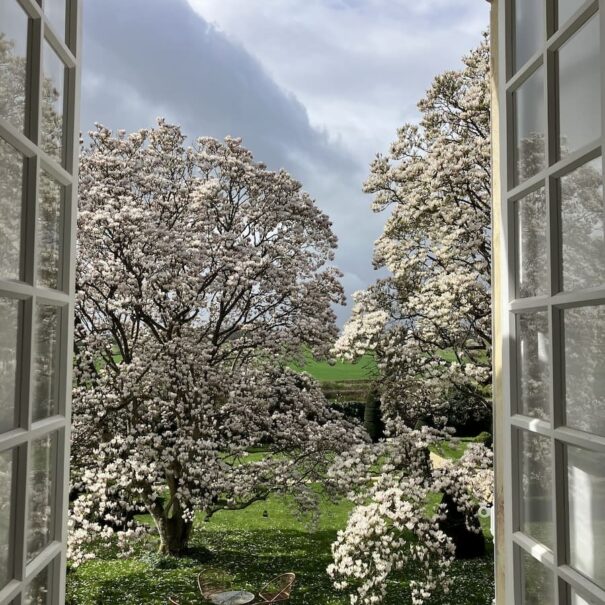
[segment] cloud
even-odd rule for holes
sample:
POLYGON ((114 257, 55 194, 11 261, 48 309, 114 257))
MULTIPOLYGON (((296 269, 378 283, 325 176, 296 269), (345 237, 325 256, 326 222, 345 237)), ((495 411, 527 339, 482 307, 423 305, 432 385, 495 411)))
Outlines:
MULTIPOLYGON (((240 136, 258 159, 274 169, 283 167, 300 180, 322 209, 330 215, 340 243, 336 261, 345 274, 344 282, 348 294, 372 282, 377 277, 371 266, 372 247, 386 218, 369 212, 370 199, 360 192, 373 153, 386 149, 401 123, 416 116, 415 104, 436 73, 459 64, 459 56, 476 44, 488 14, 477 0, 223 0, 87 0, 84 13, 82 109, 82 131, 89 131, 95 121, 129 131, 153 125, 158 115, 181 125, 188 136, 240 136)), ((339 310, 341 322, 348 311, 339 310)))
POLYGON ((487 27, 489 4, 479 0, 303 0, 188 0, 199 14, 222 29, 230 38, 243 44, 263 65, 280 85, 294 92, 307 108, 312 124, 324 128, 365 163, 391 140, 396 126, 417 117, 416 103, 437 73, 460 65, 460 57, 477 44, 481 31, 487 27))

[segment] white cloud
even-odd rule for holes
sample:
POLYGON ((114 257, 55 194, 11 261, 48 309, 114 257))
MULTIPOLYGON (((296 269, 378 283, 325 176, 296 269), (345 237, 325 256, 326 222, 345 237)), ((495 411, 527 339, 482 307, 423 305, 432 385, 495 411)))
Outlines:
MULTIPOLYGON (((437 73, 459 65, 461 55, 477 44, 487 21, 487 3, 483 0, 127 0, 90 1, 84 14, 82 128, 87 132, 95 121, 129 130, 152 126, 155 116, 162 115, 182 125, 188 135, 241 136, 257 158, 273 168, 284 167, 297 177, 331 218, 340 242, 336 262, 345 274, 343 281, 348 294, 367 285, 377 277, 371 266, 372 248, 386 217, 370 212, 370 198, 360 192, 369 161, 376 152, 386 149, 399 125, 417 116, 415 105, 437 73)), ((341 322, 349 311, 338 309, 341 322)))
POLYGON ((481 31, 487 27, 489 4, 479 0, 187 0, 194 10, 242 45, 261 62, 277 83, 294 93, 306 107, 312 124, 326 129, 331 137, 342 142, 365 162, 377 151, 383 149, 394 136, 396 127, 417 116, 415 105, 437 73, 459 65, 460 57, 478 43, 481 31))

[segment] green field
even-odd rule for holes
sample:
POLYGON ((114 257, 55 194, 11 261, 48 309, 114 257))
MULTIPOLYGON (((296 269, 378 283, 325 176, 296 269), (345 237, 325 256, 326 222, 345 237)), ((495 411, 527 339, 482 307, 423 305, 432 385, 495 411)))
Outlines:
POLYGON ((291 364, 290 367, 297 371, 304 371, 308 373, 317 380, 321 382, 360 381, 367 381, 377 377, 378 372, 375 360, 373 354, 367 354, 354 363, 338 360, 332 365, 327 361, 319 361, 315 360, 309 351, 305 355, 305 362, 303 366, 296 364, 291 364))
MULTIPOLYGON (((274 576, 287 571, 297 573, 297 583, 290 601, 292 605, 347 605, 347 598, 332 587, 325 570, 331 561, 330 546, 335 539, 337 530, 344 527, 351 505, 345 501, 335 503, 322 499, 320 523, 314 528, 295 514, 287 498, 274 496, 243 511, 227 511, 218 513, 206 524, 198 516, 189 555, 181 559, 161 558, 154 554, 156 542, 152 537, 146 550, 142 548, 128 559, 118 559, 106 552, 103 558, 88 562, 68 574, 68 605, 164 605, 169 594, 175 594, 182 605, 201 604, 195 583, 196 574, 203 570, 208 574, 227 574, 234 587, 257 592, 262 584, 274 576)), ((452 592, 445 598, 441 593, 431 601, 431 605, 490 605, 493 582, 492 553, 478 560, 455 562, 451 572, 454 577, 452 592)), ((401 575, 390 583, 386 605, 405 605, 411 602, 407 585, 411 575, 401 575)))

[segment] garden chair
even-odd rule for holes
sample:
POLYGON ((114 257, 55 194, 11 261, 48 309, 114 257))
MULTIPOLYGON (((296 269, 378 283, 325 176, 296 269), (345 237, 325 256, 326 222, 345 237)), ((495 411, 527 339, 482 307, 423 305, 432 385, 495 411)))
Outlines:
POLYGON ((197 583, 202 597, 207 601, 213 602, 213 596, 226 592, 228 589, 225 582, 219 581, 213 578, 209 579, 205 576, 204 572, 200 572, 197 577, 197 583))
POLYGON ((273 579, 264 586, 259 592, 260 601, 258 601, 253 605, 263 605, 269 603, 280 603, 289 600, 290 596, 296 577, 294 573, 285 573, 273 579))

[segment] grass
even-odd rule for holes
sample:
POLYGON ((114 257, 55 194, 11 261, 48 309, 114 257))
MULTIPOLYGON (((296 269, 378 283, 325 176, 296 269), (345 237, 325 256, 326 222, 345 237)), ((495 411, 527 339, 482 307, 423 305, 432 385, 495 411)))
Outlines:
MULTIPOLYGON (((105 553, 102 558, 88 562, 68 574, 68 605, 163 605, 168 594, 176 594, 183 605, 201 602, 195 588, 195 575, 202 569, 209 573, 227 573, 235 587, 255 591, 273 576, 286 571, 297 573, 297 582, 290 605, 346 605, 348 601, 345 595, 334 590, 324 570, 331 561, 330 546, 335 539, 337 530, 344 526, 352 505, 345 501, 335 503, 323 498, 321 502, 321 517, 316 527, 311 527, 294 513, 286 497, 272 496, 268 501, 257 503, 243 511, 227 511, 218 513, 208 522, 197 519, 188 556, 181 559, 161 558, 154 554, 155 538, 150 539, 147 550, 141 549, 128 559, 119 559, 110 553, 105 553)), ((492 553, 479 560, 456 561, 450 573, 454 576, 453 590, 446 598, 441 594, 434 598, 431 605, 490 605, 493 582, 492 553)), ((389 584, 389 595, 385 605, 404 605, 411 602, 407 585, 409 578, 402 576, 389 584)))
POLYGON ((310 352, 305 352, 305 362, 303 366, 296 364, 290 365, 294 370, 307 372, 317 380, 321 382, 360 381, 366 381, 376 377, 378 373, 376 363, 373 355, 368 353, 355 362, 349 362, 342 360, 338 360, 332 365, 327 361, 319 361, 315 360, 310 352))

